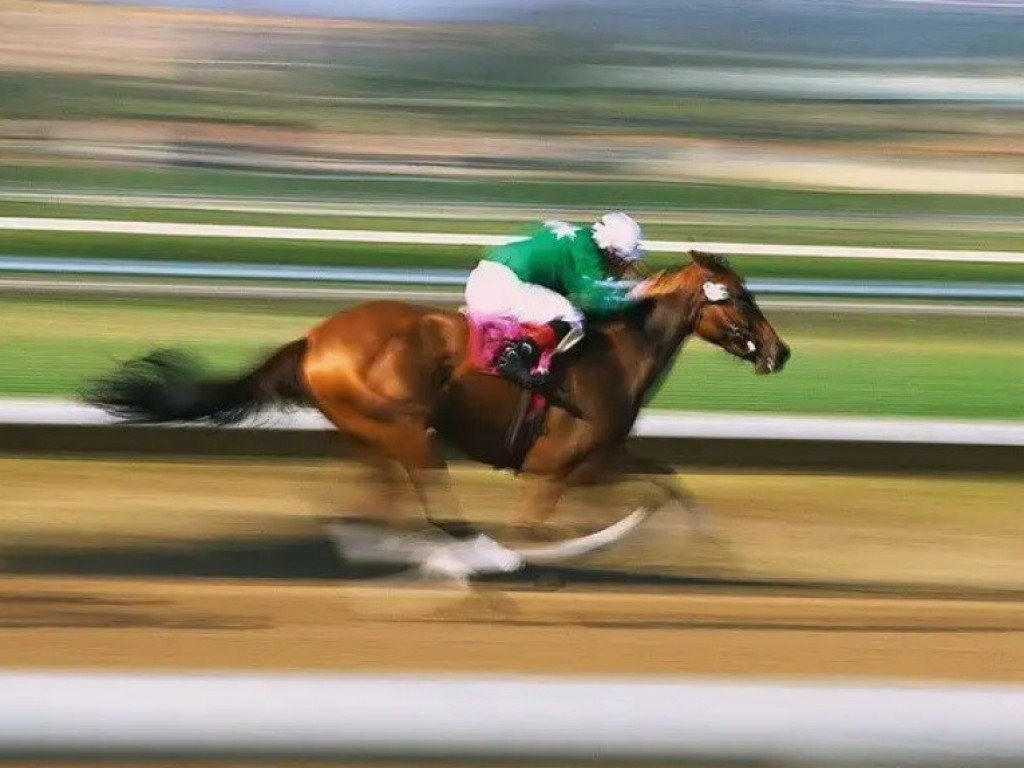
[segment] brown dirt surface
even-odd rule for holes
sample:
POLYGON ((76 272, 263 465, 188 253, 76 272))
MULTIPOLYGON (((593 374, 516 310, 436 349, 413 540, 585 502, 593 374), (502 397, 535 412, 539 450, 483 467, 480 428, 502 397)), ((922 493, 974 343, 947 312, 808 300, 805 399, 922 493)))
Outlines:
MULTIPOLYGON (((728 544, 709 548, 689 538, 680 515, 666 513, 624 546, 581 564, 628 574, 650 571, 693 577, 674 588, 625 586, 618 582, 546 592, 523 584, 488 584, 470 595, 446 589, 344 582, 331 575, 331 550, 324 545, 325 573, 303 568, 319 556, 301 548, 286 557, 265 542, 323 541, 318 515, 359 506, 359 478, 349 468, 291 463, 0 460, 0 568, 0 656, 7 667, 202 668, 533 672, 904 677, 1024 681, 1024 603, 1021 553, 1020 484, 1012 481, 820 476, 699 475, 688 479, 728 544), (234 579, 193 567, 225 558, 226 542, 247 543, 234 579)), ((512 478, 459 467, 456 485, 473 519, 495 524, 516 508, 512 478)), ((562 523, 595 526, 622 514, 623 498, 596 514, 594 493, 569 502, 562 523)))
POLYGON ((223 581, 190 582, 143 579, 75 579, 55 577, 10 577, 0 580, 0 654, 6 667, 458 672, 565 674, 721 675, 899 678, 1024 682, 1024 603, 851 597, 783 597, 602 590, 543 593, 490 588, 468 593, 442 588, 223 581))
MULTIPOLYGON (((619 547, 581 562, 585 566, 688 576, 937 585, 947 588, 1024 589, 1024 480, 923 477, 708 473, 683 476, 721 537, 717 544, 692 537, 683 516, 671 509, 659 514, 619 547)), ((138 552, 155 561, 202 550, 209 554, 233 546, 251 546, 269 558, 272 548, 262 542, 324 541, 320 519, 335 514, 374 514, 382 511, 364 479, 352 467, 326 463, 224 461, 220 462, 0 459, 0 572, 22 572, 26 554, 38 549, 103 554, 138 552)), ((522 482, 501 473, 467 467, 453 469, 456 489, 467 517, 499 533, 518 507, 522 482)), ((553 522, 577 530, 591 530, 621 517, 635 500, 636 482, 610 494, 606 490, 573 492, 553 522)), ((422 520, 410 498, 403 499, 396 510, 413 520, 422 520)), ((65 564, 53 572, 68 572, 65 564)))
MULTIPOLYGON (((437 587, 337 581, 330 556, 304 545, 286 556, 283 542, 323 540, 319 515, 375 511, 357 492, 364 486, 349 467, 281 462, 137 462, 6 459, 0 470, 0 658, 7 669, 179 670, 686 675, 832 679, 1024 682, 1024 591, 1020 481, 794 475, 694 475, 686 478, 724 537, 728 547, 708 547, 689 538, 680 515, 665 513, 619 549, 588 560, 582 566, 689 576, 693 581, 670 588, 609 583, 545 591, 521 584, 487 584, 469 593, 437 587), (228 557, 241 564, 235 578, 194 572, 228 557), (229 543, 251 547, 231 555, 229 543)), ((497 528, 518 503, 513 479, 458 467, 456 485, 471 518, 497 528)), ((572 497, 559 523, 594 528, 628 509, 627 493, 597 512, 602 493, 572 497)), ((156 768, 176 762, 137 762, 135 767, 156 768)))

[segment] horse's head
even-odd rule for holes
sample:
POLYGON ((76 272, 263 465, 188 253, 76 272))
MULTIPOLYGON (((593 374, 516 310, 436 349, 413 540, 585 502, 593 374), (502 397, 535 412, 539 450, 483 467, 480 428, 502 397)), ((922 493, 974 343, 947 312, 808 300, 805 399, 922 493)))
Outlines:
POLYGON ((755 298, 742 279, 722 256, 690 251, 692 262, 676 270, 662 272, 649 279, 644 291, 645 297, 658 299, 690 313, 693 332, 705 340, 720 347, 735 356, 754 364, 756 374, 780 372, 790 356, 790 349, 781 339, 759 308, 755 298))

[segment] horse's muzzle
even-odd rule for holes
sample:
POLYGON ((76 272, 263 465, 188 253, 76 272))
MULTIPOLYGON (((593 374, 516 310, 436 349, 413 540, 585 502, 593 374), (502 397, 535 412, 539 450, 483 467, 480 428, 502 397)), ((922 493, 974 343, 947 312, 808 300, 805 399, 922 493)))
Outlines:
POLYGON ((790 348, 785 344, 780 342, 766 346, 758 356, 755 365, 755 372, 758 374, 769 374, 781 372, 785 366, 791 355, 790 348))

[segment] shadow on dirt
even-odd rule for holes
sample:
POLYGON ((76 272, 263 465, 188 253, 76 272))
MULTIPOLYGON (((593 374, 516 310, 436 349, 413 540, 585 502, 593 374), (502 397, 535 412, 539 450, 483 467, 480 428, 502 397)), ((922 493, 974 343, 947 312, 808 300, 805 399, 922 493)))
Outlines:
POLYGON ((226 616, 214 613, 186 613, 175 609, 171 601, 158 599, 112 598, 86 594, 7 592, 0 588, 0 630, 51 629, 137 629, 231 631, 262 629, 272 626, 266 618, 259 616, 226 616))
MULTIPOLYGON (((197 543, 133 544, 120 547, 23 547, 0 551, 0 573, 15 575, 54 575, 261 579, 265 580, 358 581, 397 575, 402 568, 348 563, 342 560, 326 539, 310 536, 213 539, 197 543)), ((777 595, 880 596, 949 599, 974 599, 1024 601, 1024 591, 904 583, 803 581, 722 575, 667 574, 579 567, 532 567, 513 575, 481 578, 484 583, 507 584, 510 588, 557 589, 565 587, 672 588, 693 592, 773 594, 777 595)))

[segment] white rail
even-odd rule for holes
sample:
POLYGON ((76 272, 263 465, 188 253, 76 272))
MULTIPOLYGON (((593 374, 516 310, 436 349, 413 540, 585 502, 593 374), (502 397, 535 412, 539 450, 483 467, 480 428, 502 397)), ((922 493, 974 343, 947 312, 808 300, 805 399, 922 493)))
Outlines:
MULTIPOLYGON (((103 281, 91 279, 57 280, 30 278, 0 278, 0 291, 27 295, 116 296, 185 296, 213 299, 256 299, 362 301, 381 299, 459 304, 464 300, 461 291, 447 291, 434 288, 413 289, 319 286, 242 285, 233 286, 220 283, 161 283, 153 281, 103 281)), ((772 285, 758 292, 769 297, 758 302, 763 308, 850 314, 874 314, 885 313, 957 315, 983 317, 1024 317, 1024 305, 983 302, 955 303, 965 293, 954 286, 935 288, 930 292, 948 300, 940 302, 894 301, 864 295, 862 284, 852 300, 832 299, 772 299, 772 285)), ((807 282, 800 287, 805 294, 814 292, 841 295, 848 293, 847 284, 807 282)), ((979 288, 969 292, 969 299, 986 298, 993 299, 1012 298, 1013 287, 1005 286, 990 290, 979 288)), ((1015 290, 1024 300, 1024 287, 1015 290)), ((0 257, 0 272, 5 265, 0 257)), ((880 286, 882 293, 888 286, 880 286)), ((791 287, 782 286, 783 292, 791 287)))
POLYGON ((0 673, 0 759, 18 761, 31 758, 98 759, 311 759, 499 762, 503 760, 590 763, 745 763, 799 765, 1020 765, 1024 760, 1024 688, 1003 686, 760 684, 703 680, 470 677, 195 674, 167 675, 0 673))
MULTIPOLYGON (((463 288, 469 270, 448 268, 415 268, 257 264, 20 256, 0 256, 0 273, 19 274, 23 277, 4 280, 4 288, 28 292, 42 287, 49 290, 92 292, 132 292, 161 290, 122 282, 120 286, 95 282, 94 276, 107 276, 119 279, 142 276, 180 279, 295 281, 317 283, 316 290, 322 292, 328 283, 387 285, 393 292, 400 285, 463 288), (38 278, 24 276, 38 274, 61 275, 61 282, 39 282, 38 278), (81 281, 81 287, 68 289, 69 281, 81 281)), ((748 281, 751 288, 761 296, 843 297, 865 299, 891 298, 945 300, 1024 301, 1024 282, 1007 284, 989 283, 791 279, 754 279, 748 281)), ((242 290, 274 291, 280 286, 244 287, 220 283, 225 294, 242 290)), ((182 291, 211 291, 210 286, 183 285, 182 291)), ((293 288, 284 292, 297 295, 293 288)))
MULTIPOLYGON (((31 217, 0 217, 0 230, 234 238, 429 245, 470 246, 494 246, 514 241, 520 238, 499 235, 262 226, 31 217)), ((644 247, 653 252, 684 253, 692 249, 739 255, 784 256, 863 259, 891 259, 952 262, 979 262, 1024 264, 1024 252, 862 247, 817 245, 767 244, 751 243, 647 240, 644 247)))
MULTIPOLYGON (((1024 446, 1024 421, 945 421, 922 419, 836 417, 718 413, 687 411, 645 410, 639 417, 634 432, 636 436, 663 438, 693 438, 846 441, 1004 446, 1024 446)), ((90 426, 113 424, 115 420, 98 410, 73 401, 25 398, 0 400, 0 424, 90 426)), ((267 429, 323 430, 334 428, 318 413, 310 409, 291 413, 271 412, 259 418, 255 425, 267 429)))

